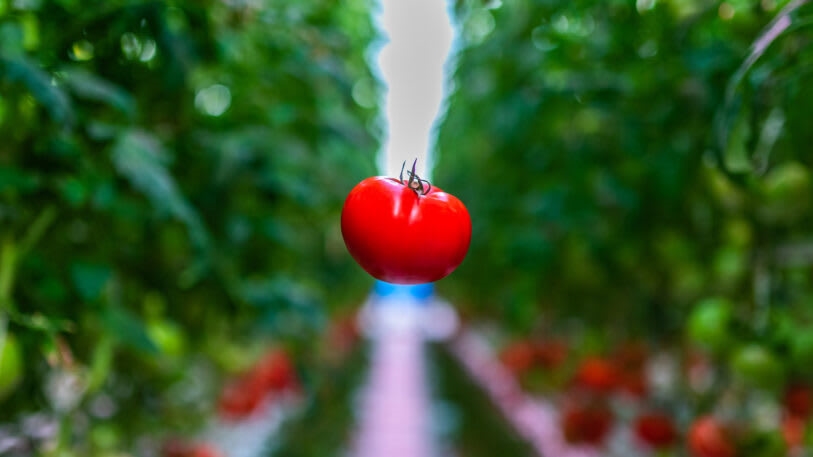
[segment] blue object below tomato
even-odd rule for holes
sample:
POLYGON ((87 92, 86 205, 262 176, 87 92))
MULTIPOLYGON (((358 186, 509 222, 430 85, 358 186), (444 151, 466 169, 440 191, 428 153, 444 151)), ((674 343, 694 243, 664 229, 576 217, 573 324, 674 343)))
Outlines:
POLYGON ((394 284, 383 281, 377 280, 374 286, 374 293, 379 297, 395 298, 399 295, 420 301, 426 301, 432 296, 434 289, 433 283, 428 283, 413 285, 402 285, 394 284))

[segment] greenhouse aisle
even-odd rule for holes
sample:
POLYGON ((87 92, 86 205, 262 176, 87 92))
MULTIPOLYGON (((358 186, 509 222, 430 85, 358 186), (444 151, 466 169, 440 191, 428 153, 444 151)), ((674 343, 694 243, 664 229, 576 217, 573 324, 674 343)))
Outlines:
MULTIPOLYGON (((432 296, 431 286, 402 287, 379 283, 360 314, 362 329, 371 342, 370 370, 361 391, 358 426, 350 455, 354 457, 437 457, 446 453, 437 436, 438 420, 432 412, 445 403, 459 418, 457 428, 481 430, 477 433, 511 435, 509 440, 524 442, 510 445, 523 449, 522 454, 570 457, 596 457, 596 453, 590 448, 568 446, 563 441, 550 406, 527 397, 499 364, 485 343, 470 331, 463 332, 446 345, 428 346, 427 342, 448 340, 457 330, 458 324, 456 315, 451 307, 432 296), (449 378, 461 378, 471 385, 471 395, 483 399, 475 409, 454 392, 464 381, 454 379, 455 388, 449 389, 449 378), (432 398, 429 386, 440 387, 441 398, 432 398), (432 366, 433 379, 427 379, 427 355, 432 366), (446 352, 448 357, 437 357, 436 352, 446 352)), ((464 434, 469 430, 455 430, 464 434)))
POLYGON ((430 402, 428 393, 423 350, 424 337, 421 327, 420 289, 390 286, 381 284, 362 312, 363 329, 372 343, 370 371, 362 393, 359 427, 351 456, 356 457, 435 457, 429 409, 430 402))

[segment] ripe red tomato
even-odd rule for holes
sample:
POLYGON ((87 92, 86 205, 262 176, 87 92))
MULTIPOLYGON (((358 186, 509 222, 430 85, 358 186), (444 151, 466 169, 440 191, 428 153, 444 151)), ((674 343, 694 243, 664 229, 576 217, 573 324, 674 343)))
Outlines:
POLYGON ((257 382, 253 382, 250 377, 247 378, 241 378, 226 385, 223 389, 219 398, 218 405, 218 412, 220 417, 227 420, 238 420, 251 415, 256 410, 266 397, 266 393, 257 382))
POLYGON ((221 457, 224 455, 212 445, 207 443, 195 443, 183 441, 177 439, 173 439, 165 442, 161 450, 162 457, 221 457))
POLYGON ((800 447, 804 445, 804 440, 806 428, 806 420, 798 416, 788 415, 783 418, 781 424, 781 432, 787 446, 791 448, 800 447))
POLYGON ((506 346, 500 353, 499 358, 504 367, 516 376, 520 376, 531 368, 534 362, 534 346, 527 341, 516 341, 506 346))
POLYGON ((353 188, 345 201, 341 218, 341 230, 348 251, 364 270, 377 279, 394 284, 417 284, 434 282, 450 274, 463 260, 469 247, 471 235, 471 223, 468 211, 459 199, 415 177, 409 181, 379 176, 365 179, 353 188))
POLYGON ((249 375, 253 382, 258 384, 259 388, 267 392, 277 392, 295 389, 298 387, 298 382, 296 372, 294 367, 286 353, 280 350, 275 350, 270 352, 261 358, 249 375))
POLYGON ((535 343, 535 360, 543 367, 550 369, 554 369, 560 366, 567 359, 568 351, 567 345, 564 341, 558 340, 548 340, 535 343))
POLYGON ((561 420, 561 424, 564 436, 567 441, 571 443, 584 443, 593 445, 597 445, 602 443, 608 434, 613 424, 613 417, 611 412, 606 406, 598 404, 591 405, 572 405, 565 408, 561 420))
POLYGON ((612 362, 603 358, 593 357, 584 360, 577 371, 575 380, 576 385, 597 393, 606 394, 612 391, 617 387, 619 380, 619 374, 612 362))
POLYGON ((785 409, 792 415, 802 418, 809 418, 813 412, 813 391, 810 386, 799 384, 792 384, 786 389, 783 401, 785 409))
POLYGON ((213 446, 208 444, 200 444, 195 446, 192 452, 189 457, 223 457, 223 454, 213 446))
POLYGON ((636 437, 646 444, 657 449, 668 447, 674 444, 677 438, 677 430, 673 421, 670 417, 660 413, 648 413, 640 416, 634 422, 633 427, 636 437))
POLYGON ((688 447, 694 457, 736 457, 736 447, 731 437, 725 427, 712 416, 701 416, 694 421, 689 428, 688 433, 688 447))

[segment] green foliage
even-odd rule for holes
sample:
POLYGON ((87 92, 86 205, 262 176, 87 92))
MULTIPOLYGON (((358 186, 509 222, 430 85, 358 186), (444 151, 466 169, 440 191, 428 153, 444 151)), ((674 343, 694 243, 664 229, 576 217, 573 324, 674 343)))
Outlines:
POLYGON ((788 244, 808 239, 812 214, 808 202, 812 156, 806 152, 812 139, 807 110, 813 99, 810 58, 813 9, 809 2, 705 1, 586 1, 456 2, 457 20, 462 33, 447 114, 439 125, 437 182, 460 197, 470 210, 474 225, 472 249, 458 272, 440 285, 442 290, 477 313, 501 317, 516 330, 526 330, 539 317, 555 320, 576 316, 614 336, 647 335, 660 340, 679 340, 690 305, 705 296, 725 295, 757 323, 765 306, 798 303, 808 306, 813 288, 809 279, 790 280, 788 244))
POLYGON ((378 109, 353 100, 355 85, 379 86, 367 63, 367 49, 377 38, 368 0, 353 0, 340 4, 316 0, 289 2, 257 1, 151 2, 49 0, 0 3, 0 257, 0 322, 5 314, 24 348, 28 383, 0 409, 0 422, 47 400, 44 381, 54 372, 75 372, 89 388, 114 397, 126 440, 152 430, 190 429, 201 419, 202 399, 177 398, 171 387, 207 366, 200 358, 248 340, 282 339, 303 352, 331 309, 366 293, 370 281, 344 252, 338 223, 342 199, 357 181, 374 173, 374 156, 379 146, 378 109))
POLYGON ((450 446, 454 452, 474 457, 501 455, 508 455, 520 457, 534 455, 533 449, 512 428, 488 397, 469 377, 453 357, 442 348, 434 347, 430 353, 432 364, 432 372, 436 374, 436 383, 437 394, 445 400, 443 414, 438 415, 437 428, 441 430, 443 445, 450 446))

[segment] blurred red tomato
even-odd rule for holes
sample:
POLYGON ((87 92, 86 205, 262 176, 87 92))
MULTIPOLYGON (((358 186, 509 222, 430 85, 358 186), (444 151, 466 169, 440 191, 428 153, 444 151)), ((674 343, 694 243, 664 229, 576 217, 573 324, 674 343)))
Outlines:
POLYGON ((725 426, 712 416, 701 416, 690 425, 687 436, 689 449, 694 457, 736 457, 736 448, 732 438, 725 426))
POLYGON ((222 418, 234 420, 246 417, 254 413, 263 402, 269 399, 270 395, 287 391, 295 391, 299 389, 299 384, 295 369, 287 354, 281 350, 273 350, 260 359, 249 372, 225 386, 219 399, 218 412, 222 418))
POLYGON ((219 398, 218 405, 218 413, 221 418, 229 420, 235 420, 245 418, 255 412, 266 396, 266 392, 257 383, 251 382, 251 378, 241 378, 227 384, 223 389, 219 398))
POLYGON ((281 350, 273 350, 261 358, 249 375, 253 382, 258 384, 259 388, 272 392, 280 392, 286 390, 294 390, 298 389, 298 380, 295 369, 287 353, 281 350))
POLYGON ((646 374, 643 370, 637 370, 633 371, 627 371, 620 373, 618 381, 618 388, 622 391, 635 397, 642 398, 646 396, 649 390, 646 374))
POLYGON ((162 457, 223 457, 223 453, 217 450, 213 445, 206 443, 193 443, 175 439, 171 439, 165 443, 161 450, 162 457))
POLYGON ((783 400, 783 404, 786 410, 792 415, 802 418, 809 418, 813 412, 813 391, 810 386, 802 384, 792 384, 786 389, 783 400))
POLYGON ((356 321, 355 313, 349 315, 339 316, 334 319, 328 329, 326 336, 326 340, 331 351, 338 352, 342 354, 349 353, 359 340, 360 336, 356 321))
POLYGON ((501 350, 499 357, 501 362, 510 372, 516 376, 520 376, 527 371, 533 366, 535 355, 534 345, 525 340, 512 342, 501 350))
POLYGON ((586 389, 597 393, 606 394, 618 387, 619 375, 613 363, 605 358, 593 357, 584 360, 581 364, 576 374, 575 381, 576 385, 586 389))
POLYGON ((561 420, 561 424, 564 436, 567 441, 573 443, 582 443, 594 445, 598 445, 602 443, 608 434, 613 424, 613 417, 611 412, 606 406, 597 404, 591 405, 572 405, 565 407, 561 420))
POLYGON ((806 428, 806 420, 800 416, 789 415, 782 418, 781 429, 782 435, 786 443, 789 448, 801 447, 804 443, 805 432, 806 428))
POLYGON ((192 452, 189 457, 223 457, 223 454, 211 445, 207 444, 200 444, 195 446, 192 452))
POLYGON ((554 369, 558 367, 567 359, 568 351, 567 344, 563 341, 557 340, 538 341, 534 346, 535 360, 541 366, 548 369, 554 369))
POLYGON ((637 417, 633 425, 634 432, 636 437, 646 444, 654 448, 664 448, 673 445, 677 439, 677 430, 673 421, 670 417, 660 413, 648 413, 637 417))

